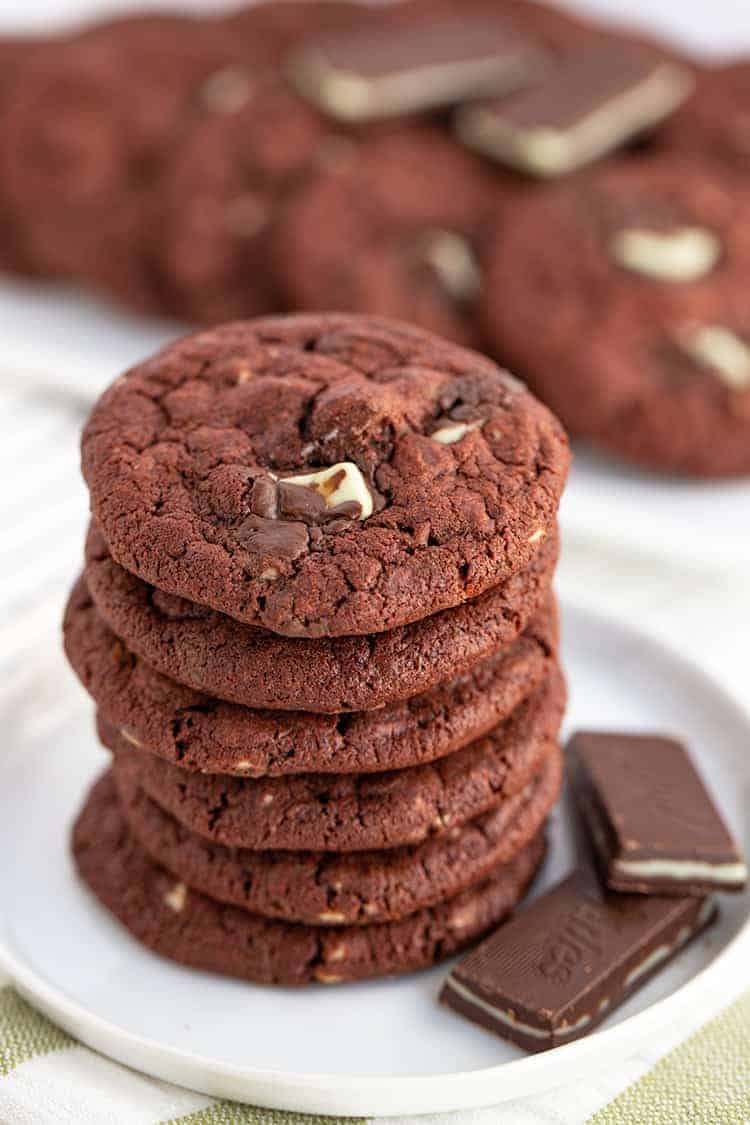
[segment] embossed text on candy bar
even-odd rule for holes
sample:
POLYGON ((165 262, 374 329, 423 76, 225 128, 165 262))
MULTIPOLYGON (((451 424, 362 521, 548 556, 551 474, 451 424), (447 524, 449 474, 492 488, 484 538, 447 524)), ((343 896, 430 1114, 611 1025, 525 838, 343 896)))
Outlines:
POLYGON ((548 979, 558 984, 564 984, 587 955, 601 956, 604 951, 604 935, 605 923, 600 910, 595 903, 584 901, 574 907, 561 922, 556 932, 552 934, 543 949, 537 964, 538 971, 548 979))

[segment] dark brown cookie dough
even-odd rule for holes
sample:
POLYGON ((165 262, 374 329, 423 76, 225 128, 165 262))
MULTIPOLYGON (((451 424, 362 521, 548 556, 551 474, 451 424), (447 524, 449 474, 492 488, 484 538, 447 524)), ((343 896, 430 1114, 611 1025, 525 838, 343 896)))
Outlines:
POLYGON ((543 542, 532 565, 501 586, 464 605, 392 631, 368 637, 342 637, 305 640, 277 636, 152 588, 112 561, 97 530, 92 525, 86 545, 86 583, 101 615, 132 652, 170 678, 216 697, 251 707, 324 713, 369 710, 425 692, 466 671, 515 642, 541 608, 547 604, 558 547, 556 530, 543 542))
POLYGON ((72 666, 107 721, 135 743, 189 770, 247 776, 279 775, 315 772, 358 773, 400 768, 438 759, 487 733, 528 697, 549 673, 557 642, 557 617, 554 604, 545 609, 510 647, 427 693, 373 711, 338 715, 320 715, 299 711, 260 711, 220 701, 182 686, 152 669, 112 633, 94 606, 82 579, 75 587, 66 611, 64 626, 65 649, 72 666))
MULTIPOLYGON (((15 86, 33 52, 46 41, 41 38, 18 36, 5 36, 0 39, 0 152, 5 148, 5 115, 12 110, 15 86)), ((4 177, 0 174, 0 270, 34 275, 35 265, 29 260, 25 249, 23 231, 23 210, 16 207, 9 197, 6 187, 4 177)))
POLYGON ((183 318, 211 324, 266 313, 281 306, 269 265, 269 250, 280 200, 309 169, 349 143, 286 87, 274 71, 253 75, 241 68, 226 68, 204 82, 202 98, 205 109, 195 115, 179 142, 163 161, 150 227, 150 250, 166 308, 183 318))
POLYGON ((469 824, 417 846, 378 852, 360 852, 343 856, 312 852, 269 852, 225 848, 191 833, 146 796, 123 771, 115 776, 123 812, 132 833, 151 858, 192 888, 222 902, 231 903, 267 917, 315 925, 371 924, 397 920, 454 896, 486 878, 499 864, 508 862, 538 834, 558 795, 562 776, 562 753, 556 745, 537 774, 521 792, 469 824))
POLYGON ((136 747, 99 717, 99 739, 115 753, 115 772, 127 771, 152 799, 192 831, 219 844, 265 850, 367 851, 413 844, 468 822, 521 790, 535 774, 556 739, 564 706, 564 684, 558 670, 510 718, 485 737, 434 763, 368 775, 307 774, 288 777, 252 779, 189 772, 136 747))
POLYGON ((332 983, 413 970, 427 966, 459 950, 505 918, 524 895, 544 856, 544 838, 540 835, 481 884, 440 905, 416 913, 400 922, 339 928, 306 926, 265 919, 235 906, 222 905, 180 883, 146 856, 127 829, 111 775, 105 775, 94 787, 74 827, 72 847, 79 874, 102 904, 142 943, 162 955, 192 967, 267 984, 302 985, 313 981, 332 983))
MULTIPOLYGON (((692 97, 678 113, 668 122, 659 138, 660 144, 671 149, 677 158, 688 155, 700 160, 717 160, 729 170, 740 175, 746 174, 750 153, 750 62, 744 60, 702 70, 698 73, 696 88, 692 97)), ((737 191, 743 190, 738 182, 737 191)))
POLYGON ((296 637, 383 632, 472 598, 526 567, 554 522, 570 456, 560 424, 517 381, 484 358, 396 321, 324 314, 235 323, 180 340, 116 381, 96 405, 83 434, 83 467, 95 516, 115 560, 149 582, 245 621, 296 637), (333 470, 325 482, 289 484, 294 476, 318 473, 333 470))
POLYGON ((365 141, 345 164, 313 178, 292 197, 277 228, 273 257, 280 290, 288 307, 311 310, 341 308, 378 316, 397 316, 469 347, 482 343, 476 326, 475 306, 482 284, 479 252, 488 222, 502 204, 512 199, 519 188, 501 173, 494 178, 485 164, 435 127, 417 126, 365 141))
POLYGON ((750 206, 728 173, 663 155, 636 163, 612 163, 525 201, 489 249, 483 314, 496 350, 522 374, 572 431, 638 464, 659 470, 704 476, 727 476, 750 472, 750 318, 743 295, 750 254, 750 206), (502 297, 511 286, 515 297, 509 302, 502 297))
POLYGON ((207 324, 258 315, 282 307, 270 273, 269 254, 281 202, 306 176, 347 159, 356 142, 353 133, 330 121, 297 95, 280 70, 287 52, 311 32, 367 28, 386 19, 386 15, 351 3, 284 0, 285 4, 269 3, 249 6, 227 17, 227 25, 249 45, 248 64, 227 66, 206 77, 192 102, 190 113, 162 160, 150 226, 150 250, 166 308, 185 318, 207 324))
POLYGON ((133 303, 159 304, 144 262, 142 230, 159 159, 201 81, 219 67, 247 58, 248 46, 219 21, 159 13, 128 17, 92 26, 73 36, 51 39, 37 48, 15 80, 12 101, 3 115, 0 173, 11 203, 23 218, 24 249, 30 261, 45 274, 81 277, 113 289, 133 303))

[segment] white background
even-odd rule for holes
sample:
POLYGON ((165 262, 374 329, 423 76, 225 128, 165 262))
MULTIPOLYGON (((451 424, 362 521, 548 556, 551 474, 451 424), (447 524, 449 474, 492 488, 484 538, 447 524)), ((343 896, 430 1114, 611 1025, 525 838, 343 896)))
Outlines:
MULTIPOLYGON (((750 5, 747 0, 568 0, 563 6, 577 11, 593 13, 617 22, 627 22, 656 30, 701 52, 736 53, 750 46, 750 5)), ((174 7, 206 11, 216 10, 220 5, 214 0, 143 0, 136 4, 128 0, 27 0, 0 0, 0 20, 5 28, 39 29, 81 18, 139 7, 174 7)))

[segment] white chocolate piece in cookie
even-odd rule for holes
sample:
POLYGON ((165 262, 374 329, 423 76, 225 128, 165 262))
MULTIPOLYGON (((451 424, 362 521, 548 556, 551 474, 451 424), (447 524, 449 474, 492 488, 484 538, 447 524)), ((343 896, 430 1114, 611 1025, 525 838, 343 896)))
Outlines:
POLYGON ((706 325, 691 328, 680 333, 679 342, 681 349, 703 367, 707 367, 733 391, 742 391, 750 388, 750 347, 739 337, 726 327, 719 325, 706 325))
POLYGON ((372 495, 363 475, 356 464, 347 461, 338 463, 316 472, 283 478, 283 483, 297 485, 313 489, 324 498, 327 508, 333 508, 345 503, 355 503, 359 505, 360 511, 358 518, 365 521, 372 513, 373 509, 372 495))

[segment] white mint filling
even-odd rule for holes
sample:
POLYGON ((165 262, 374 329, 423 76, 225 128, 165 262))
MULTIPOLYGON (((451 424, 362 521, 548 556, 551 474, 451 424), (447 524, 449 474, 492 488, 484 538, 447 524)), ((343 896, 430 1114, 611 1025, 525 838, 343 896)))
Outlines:
POLYGON ((615 260, 626 269, 661 280, 680 282, 687 282, 699 279, 711 271, 721 255, 721 243, 713 233, 701 227, 687 226, 667 232, 661 232, 638 228, 625 229, 618 232, 611 242, 611 253, 615 260))
POLYGON ((649 878, 668 878, 680 881, 698 880, 729 884, 744 881, 748 874, 746 864, 742 862, 721 863, 713 864, 706 861, 645 859, 643 860, 614 860, 613 865, 614 871, 626 876, 649 878))
POLYGON ((413 69, 366 78, 355 72, 335 68, 318 48, 300 51, 287 60, 286 68, 292 81, 304 96, 322 106, 340 120, 355 121, 376 117, 397 115, 409 109, 450 102, 469 91, 477 95, 482 92, 509 92, 523 83, 533 61, 530 57, 514 59, 495 55, 484 57, 417 65, 413 69))
POLYGON ((562 175, 596 159, 620 145, 627 139, 663 119, 686 98, 693 86, 693 79, 685 69, 665 61, 655 68, 651 75, 638 84, 612 97, 567 128, 540 124, 526 128, 504 120, 493 111, 479 106, 469 106, 457 112, 456 129, 464 142, 490 156, 541 177, 562 175))
POLYGON ((699 364, 709 368, 732 390, 741 391, 750 387, 750 349, 745 342, 727 328, 719 325, 706 325, 681 333, 679 339, 679 343, 683 351, 699 364))
POLYGON ((650 970, 663 961, 672 953, 674 947, 667 945, 662 945, 655 949, 627 974, 624 984, 628 987, 642 977, 647 974, 650 970))
POLYGON ((698 929, 706 923, 713 914, 716 908, 716 900, 712 897, 705 899, 701 907, 694 927, 698 929))
POLYGON ((582 1015, 575 1023, 557 1029, 542 1029, 519 1020, 504 1010, 496 1007, 475 994, 451 976, 446 983, 448 988, 474 1006, 484 1011, 509 1027, 532 1037, 542 1039, 558 1038, 568 1036, 586 1026, 591 1020, 591 1016, 587 1014, 582 1015))
POLYGON ((680 948, 689 940, 707 923, 715 908, 713 898, 707 898, 701 906, 692 924, 679 929, 674 945, 663 945, 656 948, 626 976, 624 984, 626 988, 638 980, 680 948))
POLYGON ((322 496, 328 508, 333 508, 345 503, 352 502, 358 504, 360 509, 359 519, 363 520, 369 517, 373 511, 372 495, 358 466, 352 462, 342 462, 316 472, 283 478, 282 483, 291 484, 311 488, 322 496))

